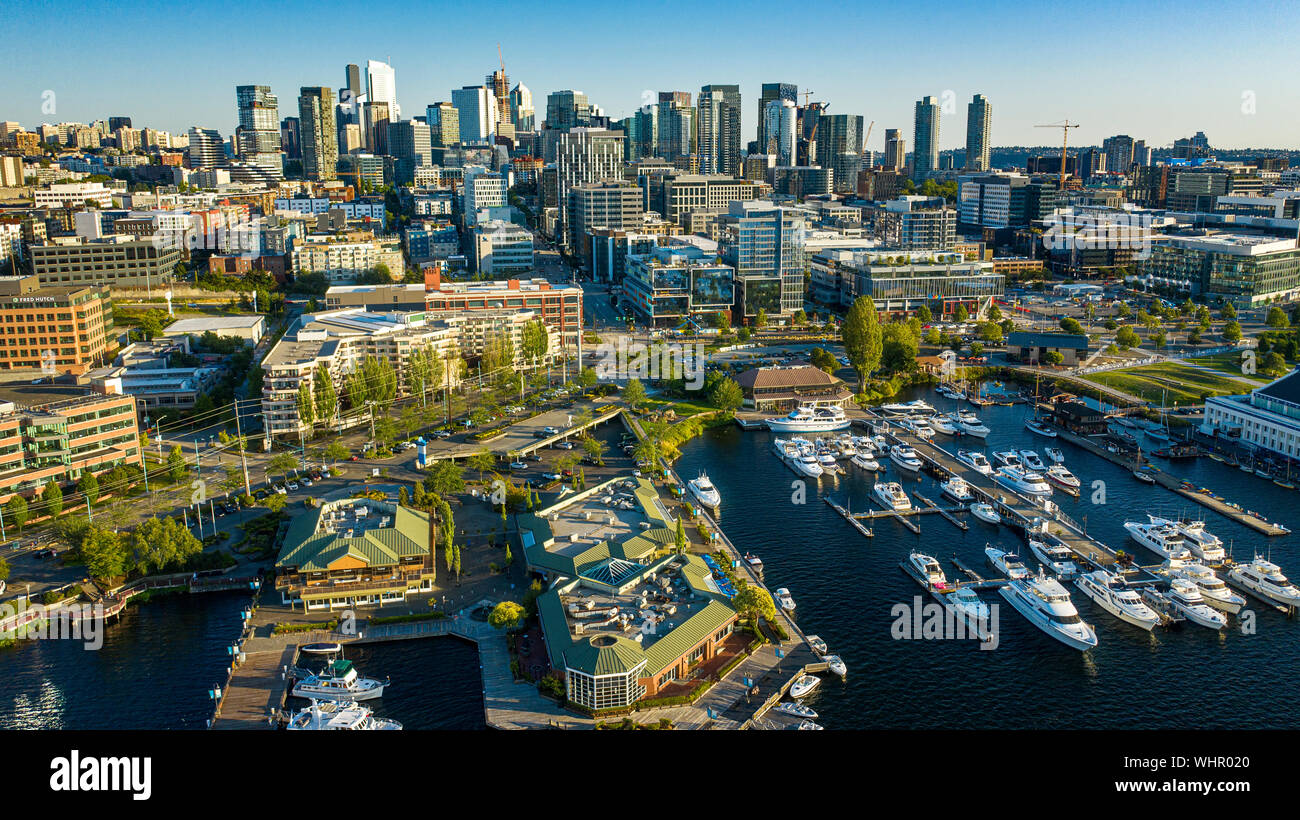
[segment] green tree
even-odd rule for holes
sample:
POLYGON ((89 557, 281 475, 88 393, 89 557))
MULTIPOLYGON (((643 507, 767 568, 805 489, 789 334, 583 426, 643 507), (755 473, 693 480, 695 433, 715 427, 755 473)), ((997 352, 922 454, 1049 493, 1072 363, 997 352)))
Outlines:
POLYGON ((1260 372, 1266 375, 1277 377, 1285 374, 1287 370, 1287 364, 1283 356, 1275 351, 1270 351, 1263 358, 1260 364, 1260 372))
POLYGON ((740 386, 734 379, 727 377, 716 382, 710 393, 710 401, 712 405, 725 413, 732 413, 743 405, 743 392, 740 386))
MULTIPOLYGON (((127 545, 135 565, 146 574, 179 569, 193 556, 202 551, 202 544, 177 518, 152 518, 145 521, 130 535, 127 545)), ((274 494, 273 498, 280 498, 283 502, 283 497, 274 494)))
POLYGON ((965 305, 960 305, 959 303, 954 315, 955 321, 959 323, 966 322, 969 317, 969 313, 965 305))
POLYGON ((583 449, 595 464, 603 466, 604 463, 603 456, 607 448, 604 442, 592 437, 588 436, 581 441, 583 449))
POLYGON ((1167 341, 1166 334, 1163 330, 1159 330, 1151 337, 1157 349, 1165 349, 1167 346, 1167 341))
POLYGON ((1119 329, 1116 335, 1116 343, 1123 349, 1127 349, 1139 346, 1141 341, 1137 334, 1131 327, 1126 326, 1119 329))
POLYGON ((300 382, 297 398, 297 407, 301 423, 310 429, 314 426, 315 418, 315 406, 310 387, 306 381, 300 382))
POLYGON ((347 460, 351 454, 349 449, 339 441, 333 441, 325 447, 322 455, 332 463, 336 463, 339 461, 347 460))
POLYGON ((300 462, 298 457, 288 452, 281 452, 273 455, 267 462, 266 468, 267 474, 278 474, 283 477, 287 477, 289 472, 294 470, 299 466, 300 462))
POLYGON ((1277 328, 1286 328, 1290 326, 1290 322, 1285 312, 1279 307, 1275 305, 1269 308, 1265 322, 1268 327, 1277 328))
POLYGON ((484 449, 470 456, 466 461, 466 466, 470 469, 475 470, 479 476, 479 482, 482 483, 484 473, 488 472, 494 469, 496 464, 496 459, 489 450, 484 449))
POLYGON ((1235 320, 1237 316, 1237 313, 1235 308, 1231 302, 1224 302, 1219 312, 1220 318, 1226 321, 1229 320, 1235 320))
POLYGON ((847 356, 857 372, 860 381, 865 384, 872 374, 881 365, 883 353, 883 334, 873 300, 868 296, 862 296, 857 299, 850 309, 841 329, 841 333, 847 356))
POLYGON ((633 378, 628 381, 622 391, 622 398, 634 409, 646 399, 646 393, 643 384, 637 379, 633 378))
POLYGON ((488 616, 488 623, 496 629, 509 629, 517 625, 524 617, 526 613, 522 605, 512 601, 502 601, 491 610, 488 616))
POLYGON ((11 524, 16 525, 21 533, 30 515, 27 501, 22 495, 14 494, 5 505, 5 514, 11 524))
POLYGON ((922 323, 929 323, 933 321, 933 314, 929 306, 923 303, 916 312, 916 316, 922 323))
POLYGON ((802 327, 808 323, 808 318, 806 313, 803 309, 799 309, 792 315, 792 323, 798 327, 802 327))
POLYGON ((63 509, 63 493, 61 488, 55 479, 51 478, 45 486, 41 496, 41 500, 45 513, 56 519, 61 513, 63 509))
POLYGON ((327 366, 323 363, 318 365, 313 374, 312 387, 312 392, 314 404, 314 419, 326 425, 334 420, 338 411, 338 401, 332 377, 327 366))
POLYGON ((754 326, 757 328, 764 328, 768 322, 768 316, 766 310, 762 308, 760 308, 755 317, 754 326))
POLYGON ((735 596, 731 602, 731 606, 743 617, 755 623, 761 618, 770 623, 775 623, 777 619, 777 611, 771 594, 761 587, 748 584, 741 579, 738 583, 738 588, 735 596))
POLYGON ((1083 334, 1083 329, 1080 323, 1077 319, 1070 317, 1065 317, 1060 322, 1061 329, 1068 333, 1075 334, 1083 334))
POLYGON ((989 321, 994 322, 999 322, 1002 318, 1002 313, 999 307, 996 303, 991 303, 989 308, 986 314, 989 321))
POLYGON ((130 555, 121 537, 115 533, 91 526, 81 540, 78 552, 90 577, 98 579, 111 579, 124 575, 129 570, 130 555))
POLYGON ((465 488, 465 483, 462 469, 455 464, 452 459, 436 461, 429 469, 428 473, 423 482, 425 489, 436 494, 442 498, 463 492, 465 488))
POLYGON ((678 516, 676 520, 675 535, 675 543, 677 554, 683 554, 687 551, 688 541, 685 531, 682 517, 678 516))
POLYGON ((919 340, 910 326, 902 322, 891 322, 882 328, 882 346, 881 365, 886 369, 893 372, 904 372, 916 370, 916 360, 919 350, 919 340))
POLYGON ((581 368, 577 376, 578 384, 582 387, 584 391, 588 390, 596 384, 598 380, 598 375, 592 367, 588 366, 581 368))
POLYGON ((989 321, 980 325, 979 332, 979 336, 984 342, 992 344, 997 344, 1002 342, 1004 338, 1003 329, 996 322, 989 321))
POLYGON ((1060 365, 1064 362, 1064 358, 1063 354, 1056 350, 1052 350, 1046 352, 1043 356, 1043 363, 1054 366, 1060 365))
POLYGON ((166 460, 166 465, 167 475, 173 483, 181 482, 188 474, 188 467, 181 449, 179 445, 172 447, 166 460))
POLYGON ((92 472, 86 471, 76 485, 78 491, 86 498, 89 503, 94 504, 99 500, 100 490, 98 479, 92 472))
POLYGON ((1234 344, 1240 341, 1242 337, 1241 327, 1238 321, 1234 320, 1230 320, 1223 325, 1222 335, 1225 340, 1234 344))
POLYGON ((1121 301, 1116 303, 1116 315, 1122 318, 1127 317, 1131 315, 1131 309, 1127 303, 1121 301))

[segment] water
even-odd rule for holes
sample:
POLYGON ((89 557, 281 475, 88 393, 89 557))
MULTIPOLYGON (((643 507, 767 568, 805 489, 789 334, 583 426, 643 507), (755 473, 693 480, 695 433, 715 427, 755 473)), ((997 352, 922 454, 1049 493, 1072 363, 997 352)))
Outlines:
MULTIPOLYGON (((1221 634, 1193 625, 1147 633, 1118 621, 1067 584, 1080 615, 1097 629, 1099 646, 1086 654, 1067 648, 1031 625, 994 591, 980 593, 988 604, 1000 604, 1000 646, 982 652, 975 641, 893 640, 894 605, 911 603, 923 589, 898 567, 912 548, 937 557, 950 578, 964 577, 949 560, 954 554, 986 577, 996 577, 982 554, 986 543, 1014 546, 1030 566, 1034 560, 1015 533, 965 517, 971 529, 964 533, 937 515, 920 516, 920 537, 889 518, 873 521, 875 538, 864 538, 820 499, 823 494, 866 511, 872 478, 843 460, 849 475, 808 482, 806 504, 792 504, 792 483, 800 478, 771 452, 772 434, 729 427, 711 431, 684 447, 677 469, 681 476, 707 470, 723 497, 720 524, 738 548, 761 556, 769 588, 788 587, 798 603, 797 618, 805 632, 819 634, 850 668, 846 683, 829 676, 808 701, 831 728, 1158 728, 1163 729, 1300 728, 1300 714, 1292 708, 1293 672, 1300 664, 1300 624, 1248 597, 1248 608, 1256 612, 1256 635, 1243 635, 1235 617, 1221 634)), ((1138 483, 1129 472, 1066 442, 1034 436, 1022 427, 1030 407, 1017 405, 976 409, 992 432, 982 444, 988 452, 1007 449, 1061 447, 1067 467, 1084 483, 1080 500, 1056 491, 1054 500, 1096 539, 1137 555, 1141 564, 1157 564, 1163 559, 1128 539, 1122 523, 1152 514, 1194 514, 1234 549, 1235 558, 1249 560, 1253 550, 1267 551, 1293 577, 1300 576, 1300 554, 1293 537, 1267 538, 1166 490, 1138 483), (1106 503, 1093 503, 1093 481, 1103 481, 1106 503)), ((1294 528, 1298 493, 1205 458, 1157 465, 1294 528)), ((941 493, 933 477, 900 479, 897 468, 878 474, 938 501, 941 493)), ((924 389, 898 399, 924 398, 943 412, 964 405, 924 389)), ((977 439, 936 436, 936 443, 949 450, 981 447, 977 439)))

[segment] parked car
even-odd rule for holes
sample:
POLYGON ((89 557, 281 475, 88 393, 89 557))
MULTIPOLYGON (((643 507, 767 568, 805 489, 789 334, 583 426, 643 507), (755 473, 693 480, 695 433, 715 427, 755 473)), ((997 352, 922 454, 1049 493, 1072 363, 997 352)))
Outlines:
POLYGON ((359 456, 355 455, 352 455, 349 460, 352 462, 355 462, 359 461, 359 456))
POLYGON ((574 449, 575 446, 573 442, 569 441, 556 442, 555 447, 558 449, 569 450, 574 449))
POLYGON ((547 472, 542 474, 542 477, 547 480, 557 481, 562 479, 564 477, 561 474, 553 472, 547 472))
POLYGON ((431 435, 436 438, 443 439, 448 438, 453 434, 449 431, 445 430, 435 430, 431 435))
POLYGON ((547 426, 543 428, 542 432, 547 435, 554 435, 560 432, 558 428, 551 426, 547 426))
POLYGON ((295 482, 291 481, 286 485, 287 491, 296 491, 299 489, 299 485, 295 482))
POLYGON ((527 469, 528 466, 526 462, 520 461, 511 462, 509 466, 511 470, 522 470, 527 469))

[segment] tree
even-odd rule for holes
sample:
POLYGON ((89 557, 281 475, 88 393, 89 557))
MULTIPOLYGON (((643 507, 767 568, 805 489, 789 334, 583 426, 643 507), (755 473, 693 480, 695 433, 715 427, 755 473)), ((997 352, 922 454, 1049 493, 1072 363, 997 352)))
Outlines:
POLYGON ((819 347, 815 347, 810 354, 810 360, 812 365, 828 373, 832 373, 838 368, 839 364, 835 356, 831 353, 819 347))
POLYGON ((1065 317, 1060 322, 1061 329, 1068 333, 1075 334, 1083 334, 1083 328, 1077 319, 1070 317, 1065 317))
POLYGON ((765 328, 768 322, 768 316, 766 310, 762 308, 760 308, 755 317, 754 326, 757 328, 765 328))
POLYGON ((710 401, 712 405, 725 413, 731 413, 743 405, 743 392, 740 386, 734 379, 727 377, 717 381, 711 391, 710 396, 710 401))
POLYGON ((969 317, 968 309, 963 305, 958 304, 954 315, 955 321, 959 323, 966 322, 969 317))
POLYGON ((1131 316, 1131 309, 1127 303, 1121 301, 1116 303, 1116 313, 1120 318, 1131 316))
POLYGON ((332 441, 324 450, 322 454, 324 458, 328 459, 333 463, 343 460, 347 460, 351 454, 349 449, 339 441, 332 441))
POLYGON ((599 377, 595 370, 589 366, 581 368, 577 376, 577 381, 584 391, 588 390, 596 384, 599 377))
POLYGON ((1260 364, 1260 372, 1266 375, 1277 377, 1285 374, 1287 370, 1287 364, 1283 356, 1275 351, 1269 351, 1263 358, 1260 364))
POLYGON ((857 372, 860 381, 865 384, 873 372, 880 367, 883 353, 883 334, 873 300, 868 296, 862 296, 856 300, 850 309, 841 329, 841 333, 847 356, 857 372))
POLYGON ((549 351, 549 339, 545 323, 540 319, 534 319, 525 325, 521 335, 522 354, 531 362, 535 364, 541 361, 549 351))
POLYGON ((496 629, 509 629, 517 625, 525 615, 524 607, 514 601, 502 601, 495 606, 488 615, 488 623, 496 629))
POLYGON ((479 482, 482 482, 484 473, 493 470, 496 464, 496 460, 489 450, 484 449, 468 457, 466 464, 468 468, 477 471, 479 476, 479 482))
POLYGON ((916 312, 916 316, 922 323, 929 323, 933 321, 933 313, 928 305, 922 304, 916 312))
POLYGON ((991 321, 980 324, 979 333, 980 338, 985 342, 991 344, 997 344, 1003 342, 1004 336, 1001 326, 991 321))
POLYGON ((737 592, 730 605, 742 616, 755 623, 761 618, 771 623, 776 621, 777 615, 775 604, 770 593, 760 587, 750 585, 742 580, 738 584, 737 592))
POLYGON ((911 371, 916 369, 916 357, 919 351, 919 340, 907 323, 892 322, 882 328, 882 346, 881 365, 886 369, 893 372, 911 371))
POLYGON ((806 313, 803 309, 799 309, 792 315, 792 321, 795 326, 802 327, 808 323, 808 318, 806 313))
POLYGON ((95 503, 99 500, 100 490, 98 479, 92 472, 86 471, 76 485, 77 489, 87 500, 91 504, 95 503))
POLYGON ((1054 366, 1060 365, 1064 362, 1064 358, 1063 354, 1055 350, 1050 350, 1045 353, 1043 357, 1044 363, 1054 366))
POLYGON ((1237 315, 1235 308, 1231 302, 1224 302, 1219 312, 1220 318, 1226 321, 1229 320, 1235 320, 1237 315))
POLYGON ((41 495, 41 499, 45 512, 53 518, 59 517, 63 509, 63 495, 62 490, 58 483, 55 479, 51 478, 45 487, 41 495))
MULTIPOLYGON (((194 555, 202 551, 202 543, 176 518, 148 519, 135 529, 127 542, 135 565, 147 574, 168 569, 179 569, 194 555)), ((279 498, 283 504, 283 497, 277 494, 269 498, 279 498)))
POLYGON ((301 424, 309 428, 314 427, 315 417, 315 406, 310 387, 306 381, 300 382, 297 398, 297 407, 301 424))
POLYGON ((286 497, 278 493, 272 493, 265 498, 263 502, 264 506, 273 513, 277 513, 283 510, 287 504, 286 497))
POLYGON ((451 459, 434 462, 423 482, 425 489, 435 493, 441 497, 445 497, 463 492, 465 488, 465 483, 462 470, 451 459))
POLYGON ((21 533, 25 524, 29 519, 29 509, 27 501, 23 496, 14 494, 5 505, 5 515, 12 524, 16 525, 21 533))
POLYGON ((314 405, 314 420, 327 424, 333 421, 337 414, 338 408, 338 401, 331 374, 327 366, 323 362, 315 370, 313 375, 312 390, 314 405))
POLYGON ((95 527, 89 527, 81 541, 78 552, 85 565, 87 572, 92 578, 109 579, 124 575, 129 569, 130 555, 121 537, 115 533, 95 527))
POLYGON ((1277 328, 1286 328, 1290 326, 1290 322, 1285 312, 1279 306, 1273 305, 1268 311, 1265 323, 1268 327, 1277 328))
POLYGON ((1165 330, 1159 330, 1151 337, 1157 349, 1165 349, 1167 345, 1167 340, 1165 330))
POLYGON ((986 315, 991 322, 999 322, 1002 318, 1002 313, 999 307, 996 303, 991 303, 986 315))
POLYGON ((1127 349, 1139 346, 1141 341, 1135 331, 1130 327, 1125 326, 1119 329, 1116 335, 1116 343, 1123 349, 1127 349))
POLYGON ((678 516, 676 520, 675 535, 675 545, 678 554, 685 554, 689 543, 685 531, 682 517, 678 516))
POLYGON ((300 463, 299 458, 290 453, 282 452, 274 455, 269 459, 266 465, 266 470, 268 474, 279 474, 283 477, 287 477, 289 472, 296 469, 300 463))
POLYGON ((751 330, 747 327, 740 327, 737 332, 737 339, 741 342, 747 342, 751 337, 751 330))
POLYGON ((604 442, 589 436, 582 439, 582 446, 587 455, 598 465, 604 466, 603 455, 607 448, 604 442))
POLYGON ((186 463, 180 445, 175 445, 169 452, 166 462, 167 475, 173 483, 178 483, 184 479, 188 473, 188 467, 186 463))
POLYGON ((637 379, 633 378, 628 381, 622 391, 622 398, 634 409, 646 399, 646 394, 643 384, 637 379))
POLYGON ((1242 337, 1242 333, 1240 323, 1234 319, 1227 322, 1223 325, 1222 335, 1225 340, 1232 343, 1236 343, 1240 341, 1242 337))

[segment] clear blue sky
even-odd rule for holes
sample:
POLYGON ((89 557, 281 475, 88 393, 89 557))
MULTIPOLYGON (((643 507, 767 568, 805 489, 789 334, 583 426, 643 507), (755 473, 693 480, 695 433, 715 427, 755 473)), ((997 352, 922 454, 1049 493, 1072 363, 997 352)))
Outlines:
POLYGON ((1114 133, 1127 133, 1158 147, 1203 129, 1215 147, 1300 147, 1300 104, 1295 86, 1300 15, 1284 0, 1151 2, 910 2, 869 3, 730 2, 465 2, 250 0, 162 4, 132 0, 65 2, 6 0, 0 26, 10 59, 0 91, 0 120, 17 120, 25 126, 130 115, 135 123, 178 132, 196 124, 230 134, 236 124, 234 86, 247 83, 269 84, 280 97, 281 116, 296 115, 297 90, 304 85, 342 86, 345 64, 377 59, 393 64, 404 117, 421 114, 427 102, 448 99, 451 88, 480 83, 496 66, 499 41, 512 84, 520 80, 531 89, 541 116, 547 91, 577 88, 617 118, 637 107, 643 90, 697 90, 705 83, 739 83, 744 100, 744 141, 753 140, 760 83, 793 82, 830 104, 830 112, 861 114, 876 123, 869 147, 882 149, 884 128, 899 127, 911 142, 913 101, 951 90, 956 112, 941 119, 941 148, 963 147, 967 104, 973 92, 986 94, 993 106, 993 145, 1056 145, 1060 133, 1032 127, 1069 118, 1083 124, 1071 133, 1071 144, 1095 144, 1114 133), (42 93, 54 91, 55 113, 42 114, 42 93), (1254 113, 1243 113, 1243 94, 1253 94, 1254 113))

